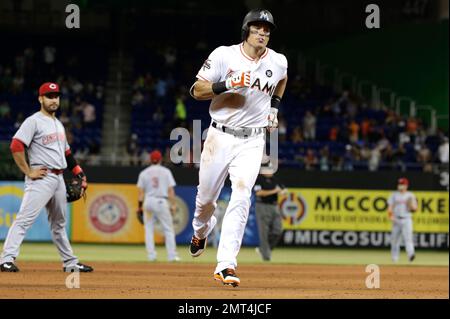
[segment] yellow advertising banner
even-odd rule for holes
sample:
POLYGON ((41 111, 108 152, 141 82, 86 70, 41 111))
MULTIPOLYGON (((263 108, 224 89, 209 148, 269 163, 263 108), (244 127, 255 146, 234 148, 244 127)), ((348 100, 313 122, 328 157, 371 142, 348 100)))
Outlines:
MULTIPOLYGON (((283 215, 283 228, 289 230, 301 229, 316 230, 371 231, 391 231, 391 223, 387 215, 387 200, 391 192, 383 190, 352 190, 330 189, 323 190, 319 189, 294 189, 289 189, 289 194, 278 201, 283 215)), ((449 196, 448 192, 428 191, 413 192, 418 200, 418 210, 413 213, 413 226, 415 232, 432 233, 449 233, 449 196)))
MULTIPOLYGON (((138 194, 136 186, 128 184, 124 185, 118 184, 90 184, 86 203, 81 199, 73 203, 72 240, 79 242, 102 243, 144 243, 144 227, 139 222, 136 216, 138 194)), ((155 239, 156 244, 162 242, 162 237, 156 234, 155 239)))

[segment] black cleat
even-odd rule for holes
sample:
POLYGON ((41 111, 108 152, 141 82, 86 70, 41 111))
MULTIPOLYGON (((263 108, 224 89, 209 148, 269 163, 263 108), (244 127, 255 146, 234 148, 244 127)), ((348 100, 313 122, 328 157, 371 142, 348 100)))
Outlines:
POLYGON ((194 235, 191 240, 190 247, 190 253, 192 257, 197 257, 202 254, 206 247, 207 242, 207 238, 203 239, 200 239, 198 238, 194 235))
POLYGON ((413 255, 409 257, 409 262, 413 262, 415 258, 415 255, 413 255))
POLYGON ((12 262, 6 262, 0 265, 0 271, 3 272, 18 272, 20 271, 18 267, 12 262))
POLYGON ((93 268, 87 265, 81 264, 82 263, 78 263, 74 266, 70 267, 63 267, 63 271, 66 272, 93 272, 94 270, 93 268))

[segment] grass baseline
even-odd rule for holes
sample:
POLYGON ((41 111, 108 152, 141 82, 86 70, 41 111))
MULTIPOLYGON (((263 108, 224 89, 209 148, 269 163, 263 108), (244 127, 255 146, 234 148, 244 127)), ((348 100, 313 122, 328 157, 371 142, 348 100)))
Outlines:
MULTIPOLYGON (((410 264, 403 249, 399 262, 395 264, 391 261, 389 249, 362 249, 338 248, 284 247, 277 247, 273 252, 271 264, 313 264, 336 265, 366 265, 370 264, 385 265, 438 266, 449 266, 449 251, 421 250, 416 251, 416 260, 410 264)), ((84 244, 74 243, 72 246, 75 253, 82 262, 148 262, 144 244, 135 245, 99 244, 84 244)), ((45 243, 25 242, 21 247, 18 263, 22 261, 32 261, 55 262, 60 261, 55 245, 51 243, 45 243)), ((179 245, 177 249, 182 263, 216 263, 216 248, 209 245, 201 257, 195 258, 190 256, 187 245, 179 245)), ((242 247, 238 256, 238 264, 268 263, 261 260, 254 247, 242 247)), ((164 245, 157 245, 156 249, 158 258, 156 263, 162 263, 167 262, 167 254, 164 245)))

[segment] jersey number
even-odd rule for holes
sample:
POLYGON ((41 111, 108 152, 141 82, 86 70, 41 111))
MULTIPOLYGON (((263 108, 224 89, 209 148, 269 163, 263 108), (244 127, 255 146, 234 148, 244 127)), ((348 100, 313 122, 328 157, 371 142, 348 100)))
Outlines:
POLYGON ((159 186, 159 178, 157 177, 153 177, 152 180, 152 187, 154 188, 158 188, 159 186))

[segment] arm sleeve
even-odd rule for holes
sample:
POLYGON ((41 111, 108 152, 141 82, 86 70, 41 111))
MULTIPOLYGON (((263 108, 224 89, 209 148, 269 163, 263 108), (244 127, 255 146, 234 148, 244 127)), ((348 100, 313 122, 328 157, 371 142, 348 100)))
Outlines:
POLYGON ((223 55, 224 47, 219 47, 213 51, 205 61, 197 74, 197 79, 214 83, 220 81, 223 73, 223 58, 222 60, 223 55))
POLYGON ((176 186, 176 183, 172 173, 169 169, 168 171, 168 185, 169 187, 173 187, 176 186))
POLYGON ((141 174, 139 174, 137 185, 137 187, 142 188, 140 189, 144 189, 144 180, 142 172, 141 174))
POLYGON ((13 137, 15 139, 17 139, 24 143, 25 146, 29 147, 30 144, 33 139, 36 129, 36 124, 35 120, 31 118, 27 118, 22 124, 19 129, 13 137))
POLYGON ((393 202, 394 202, 393 198, 393 194, 391 194, 388 199, 387 202, 389 206, 393 206, 393 202))

